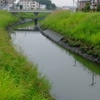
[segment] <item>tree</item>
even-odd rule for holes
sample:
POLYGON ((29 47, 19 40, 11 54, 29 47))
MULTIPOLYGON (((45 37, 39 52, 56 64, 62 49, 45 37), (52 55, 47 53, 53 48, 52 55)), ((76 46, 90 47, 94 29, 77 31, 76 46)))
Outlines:
POLYGON ((56 9, 56 5, 53 3, 51 4, 52 8, 52 9, 56 9))
POLYGON ((83 9, 82 7, 82 11, 89 12, 90 10, 90 3, 86 3, 86 5, 83 9))
POLYGON ((21 10, 23 7, 22 5, 19 6, 21 10))
POLYGON ((97 6, 97 11, 100 11, 100 5, 97 6))
MULTIPOLYGON (((45 4, 47 8, 48 9, 52 9, 52 2, 49 0, 34 0, 40 3, 41 4, 45 4)), ((53 7, 54 9, 54 4, 53 7)), ((55 6, 55 8, 56 8, 56 7, 55 6)))

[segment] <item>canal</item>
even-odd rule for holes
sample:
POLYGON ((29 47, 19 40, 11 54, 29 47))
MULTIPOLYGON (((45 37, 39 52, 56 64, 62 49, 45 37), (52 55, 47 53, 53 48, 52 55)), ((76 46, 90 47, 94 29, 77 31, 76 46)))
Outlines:
POLYGON ((50 92, 53 97, 57 100, 100 100, 100 69, 99 65, 98 65, 80 57, 62 48, 46 38, 38 31, 14 31, 11 35, 13 44, 14 44, 17 50, 23 50, 23 53, 27 56, 29 60, 33 61, 37 66, 40 72, 47 77, 52 85, 52 88, 50 92))

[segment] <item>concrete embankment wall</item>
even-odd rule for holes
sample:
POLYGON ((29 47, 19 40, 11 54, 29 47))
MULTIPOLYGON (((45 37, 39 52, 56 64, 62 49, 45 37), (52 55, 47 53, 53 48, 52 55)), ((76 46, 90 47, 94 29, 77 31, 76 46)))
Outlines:
POLYGON ((32 19, 26 19, 24 20, 20 20, 16 23, 14 23, 11 27, 10 25, 7 29, 9 34, 9 31, 15 27, 15 26, 26 23, 33 21, 32 19))
POLYGON ((44 31, 43 30, 39 28, 39 29, 43 35, 52 41, 63 47, 68 50, 74 52, 72 53, 76 53, 78 55, 82 56, 82 57, 87 59, 93 62, 95 62, 99 64, 100 64, 100 60, 94 56, 93 55, 89 55, 84 52, 81 51, 80 48, 75 47, 71 47, 66 43, 64 43, 61 39, 64 37, 60 35, 53 31, 48 29, 44 31))

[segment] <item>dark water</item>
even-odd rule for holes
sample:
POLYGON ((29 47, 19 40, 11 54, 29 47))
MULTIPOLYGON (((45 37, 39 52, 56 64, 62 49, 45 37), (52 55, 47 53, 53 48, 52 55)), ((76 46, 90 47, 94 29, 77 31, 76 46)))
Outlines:
POLYGON ((40 32, 26 32, 16 31, 11 35, 13 43, 17 45, 18 47, 23 49, 25 55, 32 61, 36 64, 38 65, 39 71, 49 79, 52 84, 53 82, 52 87, 51 93, 56 99, 57 100, 100 100, 100 70, 99 65, 97 65, 76 55, 71 53, 60 47, 55 44, 43 36, 42 36, 40 32))

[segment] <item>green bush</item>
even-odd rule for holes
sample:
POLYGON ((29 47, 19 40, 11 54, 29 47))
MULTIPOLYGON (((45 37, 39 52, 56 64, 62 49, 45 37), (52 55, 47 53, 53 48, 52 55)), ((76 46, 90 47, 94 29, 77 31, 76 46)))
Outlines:
POLYGON ((97 6, 97 11, 100 11, 100 5, 97 6))

